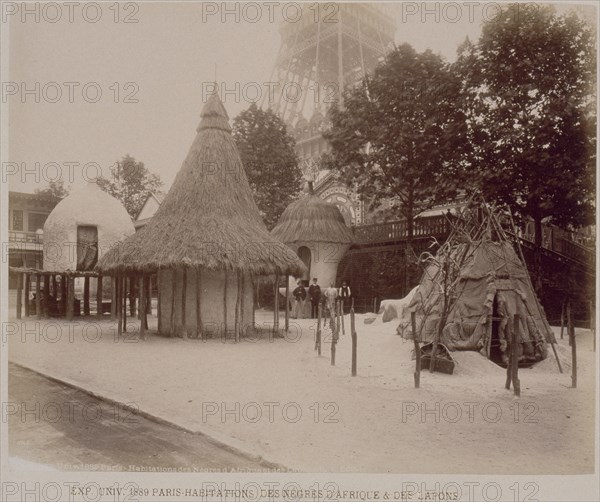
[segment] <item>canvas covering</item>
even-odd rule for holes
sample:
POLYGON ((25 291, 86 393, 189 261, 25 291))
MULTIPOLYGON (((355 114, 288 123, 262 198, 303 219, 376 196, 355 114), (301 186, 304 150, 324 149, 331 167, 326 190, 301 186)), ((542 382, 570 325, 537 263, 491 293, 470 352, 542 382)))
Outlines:
MULTIPOLYGON (((547 322, 543 311, 530 284, 527 270, 509 242, 484 241, 476 243, 462 243, 452 247, 451 256, 454 262, 461 264, 454 296, 450 301, 450 310, 439 341, 452 350, 477 350, 489 357, 492 313, 498 324, 498 338, 507 341, 510 329, 508 325, 515 313, 519 313, 521 342, 519 350, 520 358, 535 360, 545 359, 547 355, 547 342, 555 342, 554 335, 547 322)), ((443 303, 442 289, 438 282, 441 259, 438 255, 438 263, 432 263, 426 268, 421 282, 409 306, 404 313, 398 328, 399 335, 412 338, 411 311, 416 312, 417 330, 421 342, 432 342, 437 335, 443 303)))

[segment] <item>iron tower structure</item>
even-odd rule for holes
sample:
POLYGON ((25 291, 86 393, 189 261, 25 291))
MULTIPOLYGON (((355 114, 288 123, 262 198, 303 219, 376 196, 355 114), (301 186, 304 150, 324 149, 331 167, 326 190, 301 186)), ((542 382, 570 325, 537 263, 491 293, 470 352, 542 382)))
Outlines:
POLYGON ((315 193, 339 207, 349 225, 363 222, 363 211, 357 197, 341 183, 335 181, 329 173, 318 168, 318 159, 329 147, 322 134, 328 125, 328 112, 332 104, 337 101, 343 105, 343 89, 356 84, 381 61, 394 44, 395 29, 393 4, 349 3, 302 4, 302 16, 294 22, 285 19, 280 26, 281 46, 271 76, 273 88, 268 105, 285 121, 296 140, 296 148, 303 172, 315 181, 315 193))

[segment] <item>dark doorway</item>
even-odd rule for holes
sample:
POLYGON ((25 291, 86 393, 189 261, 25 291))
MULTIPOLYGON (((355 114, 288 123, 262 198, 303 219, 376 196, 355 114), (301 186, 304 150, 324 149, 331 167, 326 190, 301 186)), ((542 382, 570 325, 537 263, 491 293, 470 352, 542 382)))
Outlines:
POLYGON ((98 231, 96 226, 77 226, 77 271, 88 271, 93 269, 97 262, 98 258, 98 231))
POLYGON ((311 280, 310 279, 311 256, 311 252, 309 248, 305 246, 300 246, 297 253, 300 259, 305 265, 308 271, 302 276, 302 280, 307 281, 311 280))

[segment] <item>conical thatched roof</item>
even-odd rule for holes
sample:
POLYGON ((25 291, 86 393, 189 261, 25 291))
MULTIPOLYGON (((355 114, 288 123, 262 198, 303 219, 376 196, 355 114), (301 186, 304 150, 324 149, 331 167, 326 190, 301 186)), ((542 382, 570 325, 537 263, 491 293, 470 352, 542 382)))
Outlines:
POLYGON ((154 271, 158 269, 185 266, 202 267, 214 270, 239 270, 254 274, 300 274, 305 267, 291 250, 267 231, 252 196, 251 190, 228 124, 228 116, 218 96, 214 93, 205 105, 201 114, 202 119, 188 154, 169 191, 153 218, 140 231, 106 254, 97 266, 98 270, 106 273, 117 272, 154 271))
POLYGON ((270 233, 287 244, 299 242, 319 242, 342 243, 348 244, 352 242, 353 235, 337 206, 324 200, 317 196, 309 193, 291 204, 286 208, 277 224, 270 233))

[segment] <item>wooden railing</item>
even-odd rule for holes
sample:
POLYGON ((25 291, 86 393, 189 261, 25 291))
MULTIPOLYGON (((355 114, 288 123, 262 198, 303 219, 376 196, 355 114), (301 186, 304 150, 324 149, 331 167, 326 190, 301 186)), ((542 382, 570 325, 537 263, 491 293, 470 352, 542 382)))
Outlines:
MULTIPOLYGON (((353 227, 355 244, 361 245, 403 241, 408 237, 407 225, 405 221, 393 221, 383 223, 363 225, 353 227)), ((558 233, 559 232, 550 233, 550 238, 543 239, 542 248, 589 267, 595 267, 595 250, 580 244, 566 237, 558 233)), ((446 215, 416 218, 414 222, 413 235, 414 239, 430 237, 444 238, 450 233, 451 224, 446 215)), ((527 247, 534 247, 533 237, 529 235, 518 236, 527 247)))
MULTIPOLYGON (((405 221, 393 221, 384 223, 364 225, 353 227, 355 244, 370 244, 405 240, 408 236, 408 229, 405 221)), ((425 217, 415 219, 413 226, 413 238, 434 237, 443 236, 449 233, 450 229, 450 224, 444 215, 425 217)))

